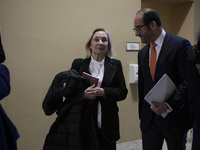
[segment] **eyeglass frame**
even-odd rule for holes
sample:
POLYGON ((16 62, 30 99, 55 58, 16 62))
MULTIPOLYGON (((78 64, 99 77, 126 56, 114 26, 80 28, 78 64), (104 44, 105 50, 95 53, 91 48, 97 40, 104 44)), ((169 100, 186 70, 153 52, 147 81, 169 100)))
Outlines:
POLYGON ((146 26, 151 23, 150 21, 150 23, 146 23, 142 25, 139 25, 133 28, 133 31, 135 32, 138 31, 136 32, 141 32, 141 28, 145 26, 146 26))

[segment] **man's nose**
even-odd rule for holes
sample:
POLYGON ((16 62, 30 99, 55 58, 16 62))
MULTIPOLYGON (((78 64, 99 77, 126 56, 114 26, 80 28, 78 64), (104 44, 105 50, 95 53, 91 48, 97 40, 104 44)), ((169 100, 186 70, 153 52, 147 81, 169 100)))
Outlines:
POLYGON ((140 32, 136 30, 135 32, 135 36, 139 36, 140 34, 140 32))

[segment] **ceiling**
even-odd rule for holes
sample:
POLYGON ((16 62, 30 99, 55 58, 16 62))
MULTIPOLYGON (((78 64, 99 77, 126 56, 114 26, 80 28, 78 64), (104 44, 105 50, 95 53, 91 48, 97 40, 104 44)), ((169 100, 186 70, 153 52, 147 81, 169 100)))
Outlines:
POLYGON ((153 2, 158 3, 171 4, 177 4, 181 3, 195 1, 193 0, 142 0, 142 2, 153 2))

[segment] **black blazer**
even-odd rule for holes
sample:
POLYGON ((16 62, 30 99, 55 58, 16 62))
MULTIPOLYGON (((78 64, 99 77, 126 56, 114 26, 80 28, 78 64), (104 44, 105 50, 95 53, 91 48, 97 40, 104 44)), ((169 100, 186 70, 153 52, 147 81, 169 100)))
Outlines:
POLYGON ((176 91, 170 98, 165 101, 172 107, 173 111, 168 114, 166 118, 159 116, 160 122, 167 132, 176 132, 176 130, 184 130, 187 124, 188 114, 188 109, 186 103, 187 92, 186 73, 186 67, 188 50, 192 48, 190 43, 188 40, 166 33, 157 63, 155 72, 155 76, 154 83, 150 75, 149 60, 149 50, 150 44, 148 44, 143 48, 139 51, 138 56, 139 72, 138 70, 139 76, 138 84, 139 90, 139 117, 141 120, 141 124, 140 124, 142 132, 147 130, 155 114, 150 108, 150 106, 144 99, 145 96, 149 91, 156 83, 165 73, 170 77, 177 87, 176 91))
MULTIPOLYGON (((118 112, 119 110, 117 105, 117 101, 120 101, 125 99, 127 95, 128 89, 127 91, 125 80, 122 69, 122 66, 120 61, 115 59, 111 59, 107 57, 105 57, 105 64, 104 75, 101 87, 104 88, 105 94, 105 98, 101 97, 98 97, 99 102, 100 101, 102 109, 102 131, 108 141, 112 141, 110 142, 116 141, 120 138, 119 129, 119 121, 118 112)), ((89 70, 89 66, 91 59, 92 58, 87 58, 85 59, 75 59, 72 64, 71 69, 77 70, 81 75, 83 71, 84 72, 90 73, 89 70)))

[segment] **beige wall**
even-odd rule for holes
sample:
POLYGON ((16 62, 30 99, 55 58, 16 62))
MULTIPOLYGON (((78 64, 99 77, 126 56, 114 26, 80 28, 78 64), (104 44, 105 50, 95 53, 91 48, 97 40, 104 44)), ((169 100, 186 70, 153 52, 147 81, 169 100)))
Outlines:
POLYGON ((170 30, 172 33, 173 34, 186 38, 192 43, 190 44, 194 44, 194 10, 194 2, 188 2, 181 4, 172 6, 172 8, 170 10, 170 20, 171 24, 170 25, 170 30), (175 17, 172 17, 173 16, 175 17))
MULTIPOLYGON (((137 105, 138 98, 137 89, 137 85, 129 85, 129 64, 137 63, 137 52, 126 52, 126 42, 140 42, 139 38, 135 37, 133 30, 133 21, 135 14, 141 7, 141 0, 103 0, 99 1, 91 0, 24 0, 0 0, 0 26, 3 45, 6 53, 7 59, 5 63, 9 68, 11 76, 11 91, 10 95, 1 101, 7 113, 18 129, 21 136, 18 142, 18 146, 19 150, 38 150, 42 149, 43 142, 48 131, 56 116, 54 115, 49 117, 45 116, 42 107, 42 101, 54 77, 58 72, 69 69, 74 58, 81 57, 85 57, 85 51, 84 47, 87 40, 94 28, 99 27, 104 27, 110 32, 115 52, 115 58, 120 59, 122 62, 127 85, 129 92, 126 100, 118 103, 120 110, 120 118, 121 138, 119 143, 129 141, 140 139, 140 134, 137 105)), ((194 33, 192 31, 194 26, 193 13, 197 16, 196 9, 193 12, 194 6, 191 2, 189 5, 170 6, 156 5, 147 5, 157 9, 161 16, 164 28, 169 32, 177 32, 178 35, 181 35, 193 42, 194 33), (171 17, 177 12, 175 7, 187 8, 187 12, 180 23, 171 17), (179 25, 179 29, 174 30, 173 26, 171 26, 172 22, 179 25), (191 32, 187 31, 191 28, 191 32)), ((195 19, 198 24, 200 23, 195 19)))
POLYGON ((53 78, 58 72, 69 69, 74 58, 81 57, 85 57, 85 44, 93 30, 97 27, 104 27, 110 32, 115 52, 115 58, 120 59, 122 62, 127 85, 129 92, 126 100, 119 103, 120 110, 121 130, 121 138, 120 142, 135 140, 140 138, 137 104, 137 86, 130 87, 129 83, 129 63, 137 63, 137 52, 126 52, 126 42, 137 42, 140 40, 134 36, 133 29, 133 19, 136 11, 140 9, 140 0, 103 0, 99 1, 91 0, 7 0, 0 0, 1 10, 1 29, 3 45, 6 53, 7 59, 5 63, 9 68, 11 76, 11 92, 9 96, 2 101, 4 107, 7 113, 18 129, 21 136, 18 141, 19 150, 38 150, 42 149, 43 142, 51 124, 53 123, 55 116, 48 117, 43 113, 42 106, 43 99, 51 83, 53 78))

